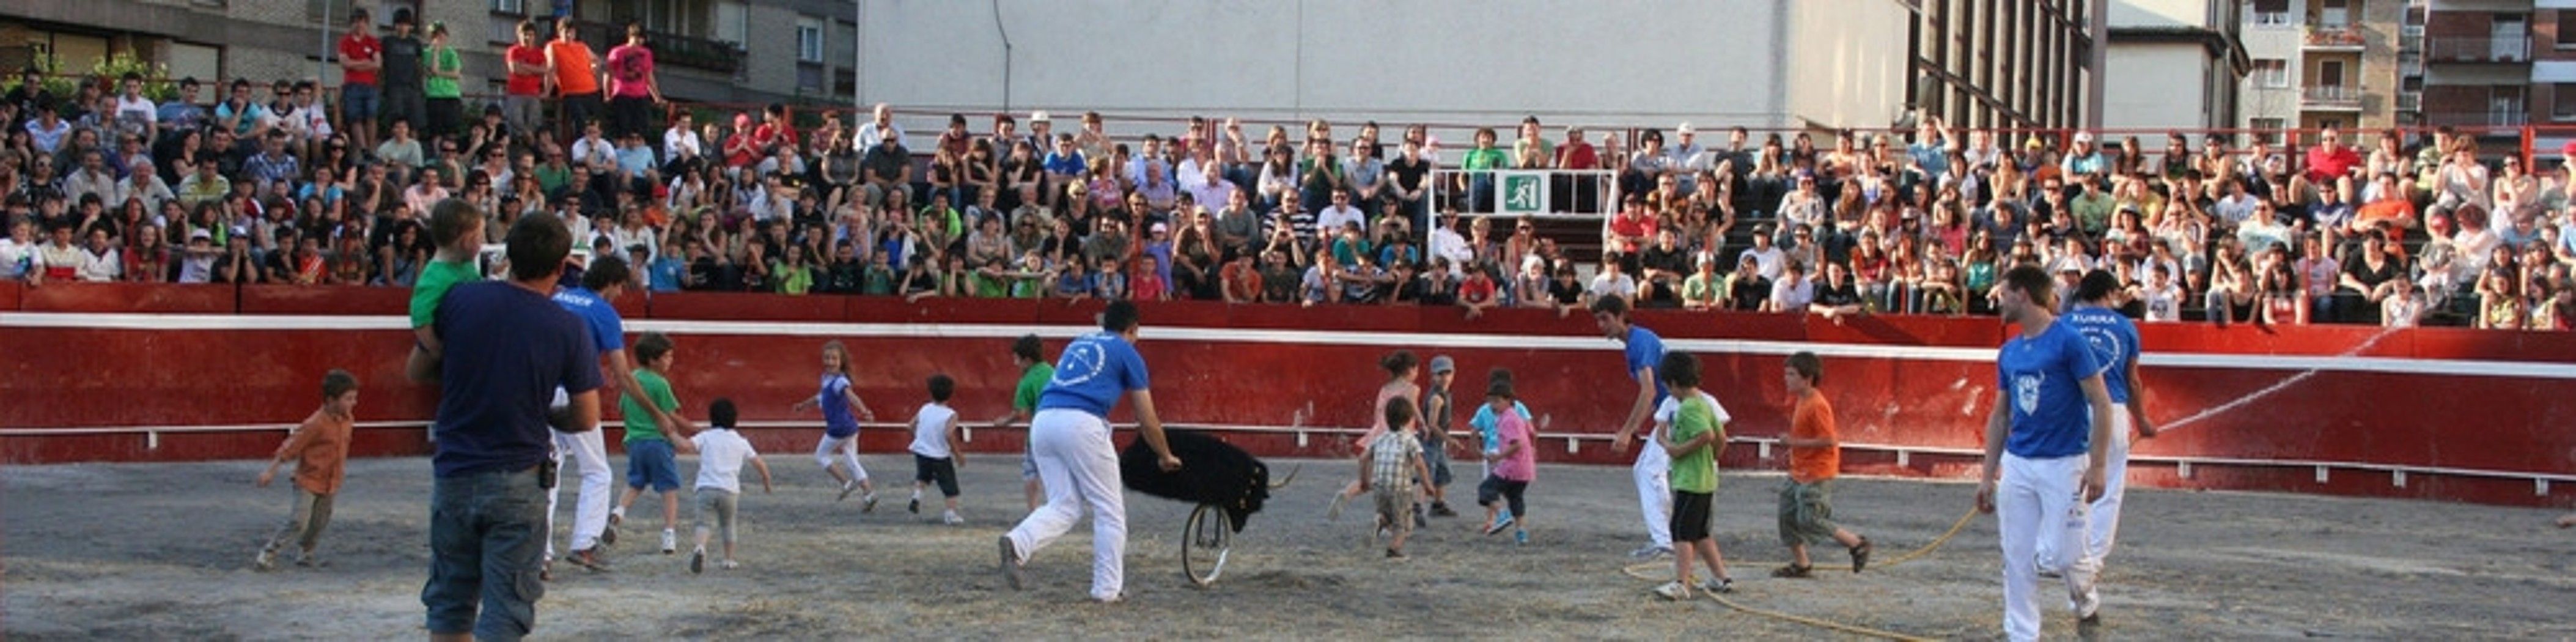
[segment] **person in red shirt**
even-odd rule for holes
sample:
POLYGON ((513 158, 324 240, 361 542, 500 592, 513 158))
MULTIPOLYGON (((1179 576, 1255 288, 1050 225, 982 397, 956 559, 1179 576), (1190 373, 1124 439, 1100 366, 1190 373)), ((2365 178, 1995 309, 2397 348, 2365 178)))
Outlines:
MULTIPOLYGON (((337 52, 343 72, 341 123, 374 123, 382 103, 377 72, 382 65, 380 41, 372 34, 373 27, 367 11, 361 8, 353 11, 347 31, 337 44, 337 52)), ((348 127, 359 150, 374 150, 377 144, 375 126, 348 127)))
POLYGON ((1613 241, 1621 253, 1635 253, 1657 235, 1657 221, 1646 209, 1642 197, 1632 193, 1624 197, 1624 206, 1611 222, 1610 229, 1613 241))
POLYGON ((598 116, 603 107, 600 75, 596 67, 596 56, 587 44, 581 42, 572 17, 566 16, 557 21, 557 38, 546 46, 548 80, 561 103, 558 125, 568 133, 574 131, 598 116))
MULTIPOLYGON (((1599 212, 1599 181, 1584 175, 1560 175, 1555 177, 1554 193, 1564 195, 1555 197, 1558 211, 1599 212)), ((1588 140, 1584 129, 1578 126, 1566 129, 1566 142, 1556 148, 1555 168, 1563 170, 1589 171, 1601 169, 1601 165, 1597 150, 1588 140)))
POLYGON ((2328 127, 2322 131, 2320 144, 2311 148, 2306 155, 2306 175, 2311 184, 2332 185, 2336 179, 2350 174, 2353 167, 2360 164, 2361 158, 2356 151, 2343 145, 2337 128, 2328 127))
POLYGON ((1478 318, 1485 310, 1497 306, 1497 293, 1496 282, 1485 272, 1484 264, 1470 261, 1465 266, 1466 276, 1459 286, 1457 296, 1460 306, 1467 308, 1466 316, 1470 319, 1478 318))
POLYGON ((611 84, 610 112, 611 118, 610 129, 612 136, 621 139, 629 135, 642 136, 650 133, 649 109, 652 105, 665 103, 655 76, 655 63, 652 51, 645 44, 645 32, 640 23, 629 22, 626 26, 626 43, 610 50, 607 58, 611 84))
POLYGON ((781 103, 771 103, 766 108, 762 123, 751 133, 755 154, 766 154, 775 145, 796 146, 798 138, 786 107, 781 103))
POLYGON ((547 71, 547 55, 545 47, 538 42, 538 25, 532 20, 522 20, 516 27, 517 42, 506 49, 505 54, 508 70, 503 106, 504 117, 511 135, 532 136, 540 131, 542 100, 547 71))
POLYGON ((1253 255, 1248 252, 1240 254, 1222 268, 1220 273, 1225 301, 1229 303, 1261 303, 1265 284, 1264 279, 1255 265, 1253 255))

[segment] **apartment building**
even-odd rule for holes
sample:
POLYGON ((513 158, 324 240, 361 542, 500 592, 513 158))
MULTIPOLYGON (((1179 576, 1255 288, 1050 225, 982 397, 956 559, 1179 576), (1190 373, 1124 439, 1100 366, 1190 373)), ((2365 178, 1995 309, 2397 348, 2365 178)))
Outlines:
POLYGON ((656 51, 664 93, 681 100, 754 103, 776 101, 846 104, 855 87, 856 25, 853 4, 834 0, 43 0, 0 4, 0 69, 19 69, 39 54, 58 58, 66 70, 81 73, 106 56, 122 52, 168 65, 171 75, 201 78, 320 79, 327 85, 338 85, 338 72, 323 53, 345 28, 352 9, 363 8, 386 30, 396 9, 410 9, 425 24, 445 22, 465 60, 468 92, 498 93, 506 70, 500 55, 519 20, 569 14, 578 19, 585 41, 602 49, 621 41, 624 22, 642 22, 656 51))
POLYGON ((2408 22, 2420 25, 2425 73, 2420 83, 2425 124, 2446 125, 2477 134, 2482 148, 2492 152, 2519 151, 2528 126, 2533 150, 2554 152, 2576 135, 2576 0, 2435 1, 2414 0, 2410 5, 2408 22))
POLYGON ((2129 0, 2113 4, 2108 12, 2109 50, 2107 60, 2103 127, 2110 131, 2227 129, 2237 126, 2245 86, 2241 81, 2251 70, 2249 55, 2239 38, 2244 26, 2239 13, 2246 5, 2206 0, 2129 0))
POLYGON ((2331 126, 2350 132, 2409 125, 2419 121, 2420 101, 2402 79, 2422 74, 2421 50, 2411 49, 2404 17, 2408 9, 2407 0, 2256 0, 2245 4, 2244 46, 2253 63, 2253 72, 2245 80, 2240 127, 2256 131, 2272 142, 2284 141, 2283 129, 2310 131, 2331 126))

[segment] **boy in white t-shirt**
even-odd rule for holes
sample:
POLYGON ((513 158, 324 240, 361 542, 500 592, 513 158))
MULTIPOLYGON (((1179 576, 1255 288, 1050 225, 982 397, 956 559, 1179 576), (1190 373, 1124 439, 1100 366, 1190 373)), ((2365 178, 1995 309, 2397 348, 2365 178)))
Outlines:
POLYGON ((2150 267, 2148 280, 2138 288, 2134 295, 2144 302, 2145 322, 2180 322, 2181 289, 2173 280, 2163 264, 2155 264, 2150 267))
POLYGON ((695 546, 690 558, 691 573, 702 573, 705 564, 707 543, 714 531, 721 531, 723 548, 720 568, 731 569, 739 566, 734 557, 736 541, 735 528, 741 466, 747 461, 759 472, 765 494, 772 491, 770 470, 748 441, 734 430, 738 409, 729 398, 718 398, 711 403, 708 410, 709 428, 690 437, 699 455, 700 465, 694 486, 696 501, 695 546), (709 521, 712 516, 715 523, 712 531, 709 521))
POLYGON ((934 375, 928 381, 928 390, 932 399, 917 411, 913 422, 914 438, 910 447, 916 463, 916 478, 908 508, 909 512, 918 513, 923 489, 935 481, 944 496, 946 509, 942 516, 943 524, 960 525, 965 522, 957 513, 960 493, 956 477, 956 469, 963 461, 962 450, 958 446, 958 424, 956 411, 946 404, 954 392, 954 381, 946 375, 934 375))

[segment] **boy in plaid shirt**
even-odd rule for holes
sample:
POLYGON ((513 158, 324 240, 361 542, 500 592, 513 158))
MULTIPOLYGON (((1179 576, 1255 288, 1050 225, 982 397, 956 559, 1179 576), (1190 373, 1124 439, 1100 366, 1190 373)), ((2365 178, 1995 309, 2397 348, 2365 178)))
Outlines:
POLYGON ((1361 491, 1373 490, 1379 531, 1390 536, 1386 557, 1392 559, 1405 558, 1401 548, 1414 527, 1412 508, 1416 501, 1415 479, 1429 479, 1429 472, 1423 458, 1423 446, 1413 429, 1417 412, 1411 400, 1397 396, 1387 401, 1383 413, 1388 430, 1369 443, 1359 481, 1361 491))

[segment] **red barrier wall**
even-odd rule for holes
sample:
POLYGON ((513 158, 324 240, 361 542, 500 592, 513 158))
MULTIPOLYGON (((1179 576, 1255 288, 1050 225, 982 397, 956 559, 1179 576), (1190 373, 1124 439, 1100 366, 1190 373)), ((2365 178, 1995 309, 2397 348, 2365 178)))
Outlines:
MULTIPOLYGON (((2152 353, 2218 357, 2225 367, 2147 367, 2152 418, 2168 424, 2232 402, 2238 404, 2135 446, 2141 456, 2344 462, 2559 474, 2576 462, 2576 436, 2552 420, 2576 414, 2576 381, 2555 374, 2499 376, 2422 371, 2429 360, 2470 360, 2472 368, 2576 362, 2576 335, 2436 329, 2390 332, 2364 327, 2229 328, 2160 324, 2141 329, 2152 353), (2394 365, 2316 369, 2265 367, 2265 357, 2333 356, 2348 352, 2394 365)), ((26 315, 0 333, 0 422, 5 427, 195 426, 287 422, 311 412, 323 370, 346 367, 362 379, 361 421, 426 420, 434 409, 435 392, 401 380, 403 292, 388 289, 124 285, 0 286, 0 301, 26 313, 88 312, 132 327, 136 312, 262 315, 219 320, 215 329, 105 329, 81 326, 80 317, 26 315), (262 320, 314 315, 358 316, 361 328, 279 331, 262 320)), ((1365 427, 1370 395, 1384 376, 1374 365, 1393 345, 1421 340, 1420 355, 1448 354, 1459 362, 1458 390, 1473 404, 1490 367, 1514 369, 1524 401, 1545 419, 1544 433, 1610 433, 1635 394, 1613 343, 1585 316, 1507 309, 1470 322, 1454 309, 1248 306, 1185 302, 1147 305, 1146 353, 1161 414, 1173 423, 1285 426, 1301 415, 1309 427, 1365 427), (1155 332, 1185 330, 1213 339, 1159 340, 1155 332)), ((1017 374, 1007 353, 1008 335, 1028 326, 1088 327, 1100 304, 1056 302, 681 293, 627 297, 617 303, 638 326, 671 329, 679 345, 673 385, 692 411, 718 395, 738 401, 748 422, 793 421, 810 427, 758 431, 755 443, 774 452, 805 452, 819 432, 817 416, 789 414, 788 405, 814 392, 820 344, 841 339, 856 355, 855 387, 883 421, 903 421, 924 398, 921 381, 936 372, 958 379, 962 414, 976 424, 1002 414, 1017 374)), ((1828 355, 1826 384, 1849 443, 1973 451, 1995 390, 1989 353, 2008 330, 1992 319, 1866 316, 1841 325, 1802 316, 1642 312, 1635 319, 1669 339, 1813 343, 1828 355)), ((2384 473, 2338 469, 2322 484, 2311 467, 2197 466, 2188 480, 2170 465, 2139 464, 2136 483, 2534 504, 2552 502, 2528 480, 2414 475, 2400 488, 2384 473)), ((4 461, 169 460, 264 456, 281 432, 162 434, 158 449, 138 435, 12 437, 0 442, 4 461)), ((1761 349, 1702 350, 1708 387, 1734 415, 1734 436, 1776 436, 1785 429, 1777 343, 1761 349)), ((1952 476, 1973 472, 1974 458, 1916 453, 1901 467, 1892 453, 1851 451, 1845 459, 1856 472, 1952 476)), ((1350 455, 1346 436, 1228 433, 1228 439, 1269 457, 1350 455)), ((1604 441, 1541 443, 1548 460, 1610 464, 1628 460, 1604 441)), ((426 453, 418 429, 361 431, 360 454, 426 453)), ((1018 431, 976 430, 975 451, 1010 451, 1023 444, 1018 431)), ((864 445, 872 452, 897 452, 906 439, 895 429, 870 429, 864 445)), ((1741 444, 1725 455, 1730 467, 1778 466, 1741 444)))

